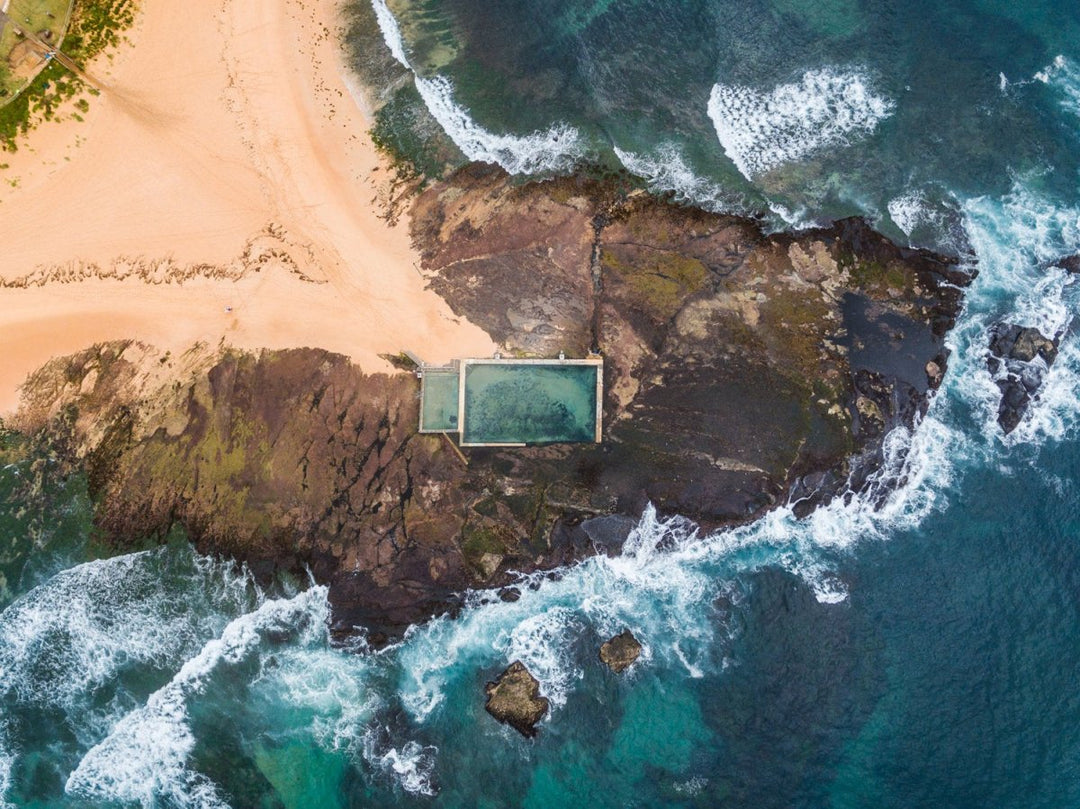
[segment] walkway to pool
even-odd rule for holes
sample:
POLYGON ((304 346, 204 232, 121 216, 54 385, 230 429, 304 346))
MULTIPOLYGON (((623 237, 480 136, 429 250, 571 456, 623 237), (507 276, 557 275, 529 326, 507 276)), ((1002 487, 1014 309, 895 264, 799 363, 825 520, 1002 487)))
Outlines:
POLYGON ((429 365, 410 355, 418 365, 417 374, 421 381, 419 431, 423 433, 457 433, 462 447, 507 446, 572 442, 578 443, 601 442, 603 388, 603 358, 596 355, 578 359, 505 359, 497 355, 491 359, 461 359, 444 366, 429 365))

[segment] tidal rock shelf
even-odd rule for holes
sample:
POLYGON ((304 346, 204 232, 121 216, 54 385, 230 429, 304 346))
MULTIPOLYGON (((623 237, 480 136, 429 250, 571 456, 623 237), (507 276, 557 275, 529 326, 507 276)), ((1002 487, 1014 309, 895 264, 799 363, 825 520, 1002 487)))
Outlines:
POLYGON ((459 315, 487 330, 509 356, 582 356, 594 349, 604 354, 603 443, 469 449, 467 467, 438 435, 418 434, 418 382, 411 374, 365 374, 344 357, 316 349, 252 353, 208 348, 175 357, 129 342, 105 344, 50 363, 29 380, 15 426, 50 441, 89 475, 101 535, 122 549, 180 525, 200 550, 244 559, 257 573, 308 569, 329 588, 336 637, 363 633, 375 644, 432 615, 453 609, 464 589, 513 585, 515 572, 553 569, 594 553, 616 553, 647 502, 710 528, 749 521, 781 503, 797 500, 800 514, 864 479, 880 461, 883 435, 895 425, 911 424, 946 371, 945 334, 954 322, 968 278, 952 259, 896 246, 857 219, 798 234, 765 234, 754 221, 709 213, 579 177, 522 185, 490 167, 471 166, 418 196, 412 214, 413 234, 428 281, 459 315))

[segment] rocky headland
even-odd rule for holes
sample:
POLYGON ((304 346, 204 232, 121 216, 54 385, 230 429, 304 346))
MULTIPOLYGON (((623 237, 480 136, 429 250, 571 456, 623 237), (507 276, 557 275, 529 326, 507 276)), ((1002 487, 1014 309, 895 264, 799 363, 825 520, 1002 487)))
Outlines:
POLYGON ((366 374, 345 357, 314 349, 254 353, 200 346, 179 357, 132 342, 103 344, 48 364, 29 379, 14 427, 40 437, 87 474, 101 534, 122 549, 181 526, 200 550, 243 559, 257 574, 306 569, 329 586, 335 632, 340 638, 361 632, 376 644, 413 622, 452 608, 469 587, 498 587, 512 599, 517 572, 552 569, 592 553, 616 552, 647 502, 711 527, 750 520, 779 504, 792 502, 799 514, 864 481, 880 459, 882 437, 892 426, 912 423, 946 370, 943 336, 954 322, 967 278, 949 258, 897 247, 859 220, 841 220, 828 229, 767 235, 751 220, 712 214, 582 176, 524 185, 487 166, 473 165, 424 191, 413 203, 412 227, 425 278, 457 314, 482 327, 512 356, 550 356, 598 350, 606 357, 603 444, 467 450, 467 466, 443 437, 417 434, 418 382, 413 374, 366 374))

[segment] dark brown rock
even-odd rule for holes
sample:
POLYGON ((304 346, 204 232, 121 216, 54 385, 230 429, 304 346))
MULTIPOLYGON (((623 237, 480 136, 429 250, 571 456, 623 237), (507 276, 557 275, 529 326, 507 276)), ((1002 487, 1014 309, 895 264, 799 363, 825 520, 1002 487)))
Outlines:
POLYGON ((1032 399, 1038 392, 1043 382, 1045 371, 1056 359, 1059 340, 1048 338, 1036 329, 1002 322, 994 325, 990 331, 987 365, 1002 393, 997 421, 1007 435, 1018 426, 1032 399), (1041 359, 1042 364, 1035 362, 1036 358, 1041 359))
POLYGON ((538 733, 535 726, 548 712, 549 700, 539 694, 539 683, 520 661, 514 661, 495 681, 485 684, 485 693, 488 697, 484 708, 497 720, 509 725, 526 737, 533 737, 538 733))
POLYGON ((1080 254, 1074 254, 1060 259, 1054 262, 1054 266, 1057 266, 1065 270, 1070 273, 1080 273, 1080 254))
MULTIPOLYGON (((617 189, 577 178, 520 186, 495 170, 470 169, 422 194, 414 210, 413 227, 427 277, 456 313, 484 327, 511 350, 547 355, 594 346, 605 354, 605 447, 572 448, 559 460, 582 471, 592 507, 605 508, 605 493, 623 513, 636 514, 647 501, 713 525, 747 520, 782 500, 794 485, 802 488, 801 510, 823 501, 853 472, 852 457, 865 477, 879 460, 882 437, 894 424, 910 424, 946 370, 944 335, 955 319, 966 277, 951 259, 897 247, 859 220, 845 220, 826 230, 767 236, 751 221, 673 205, 646 195, 620 196, 617 189), (550 299, 575 311, 572 329, 560 316, 543 321, 544 287, 554 290, 550 299), (505 315, 528 303, 538 321, 516 327, 505 315), (928 377, 929 361, 939 371, 928 377)), ((518 470, 529 463, 525 452, 499 461, 518 470)))
POLYGON ((310 569, 329 588, 335 637, 364 631, 373 641, 397 636, 407 625, 455 607, 462 590, 511 586, 514 571, 548 570, 596 553, 616 554, 647 502, 713 527, 752 519, 779 502, 793 501, 801 514, 863 478, 879 463, 883 436, 895 424, 910 424, 947 368, 943 338, 959 308, 964 277, 948 259, 896 247, 856 219, 796 235, 764 235, 752 221, 694 210, 578 178, 519 185, 497 171, 473 167, 419 196, 412 221, 425 275, 456 312, 488 330, 507 350, 549 356, 598 348, 606 355, 603 444, 469 450, 467 468, 439 436, 417 435, 417 381, 411 374, 367 375, 343 357, 312 349, 277 352, 198 351, 174 358, 131 343, 106 344, 51 364, 29 381, 18 427, 63 433, 66 456, 85 462, 98 498, 96 522, 103 535, 122 547, 180 525, 202 551, 229 554, 262 571, 310 569))
POLYGON ((639 642, 629 630, 625 630, 600 646, 599 658, 615 672, 620 673, 633 664, 639 656, 642 648, 639 642))

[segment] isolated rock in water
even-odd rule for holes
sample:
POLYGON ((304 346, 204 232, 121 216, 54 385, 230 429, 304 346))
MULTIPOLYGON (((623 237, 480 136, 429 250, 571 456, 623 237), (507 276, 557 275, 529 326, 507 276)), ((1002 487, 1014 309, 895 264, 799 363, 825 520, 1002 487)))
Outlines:
POLYGON ((514 661, 495 681, 486 683, 485 690, 487 701, 485 707, 488 712, 499 721, 508 724, 527 737, 534 737, 537 732, 535 726, 548 711, 549 700, 539 694, 539 683, 520 661, 514 661))
POLYGON ((1058 259, 1054 264, 1070 273, 1080 273, 1080 253, 1058 259))
POLYGON ((1036 329, 1005 323, 998 323, 991 328, 988 363, 988 367, 1002 393, 998 416, 998 421, 1005 433, 1009 433, 1018 425, 1032 398, 1041 388, 1046 371, 1057 357, 1058 340, 1048 338, 1036 329))
POLYGON ((639 656, 642 649, 641 645, 629 630, 625 630, 600 646, 599 658, 616 673, 622 672, 635 662, 639 656))

